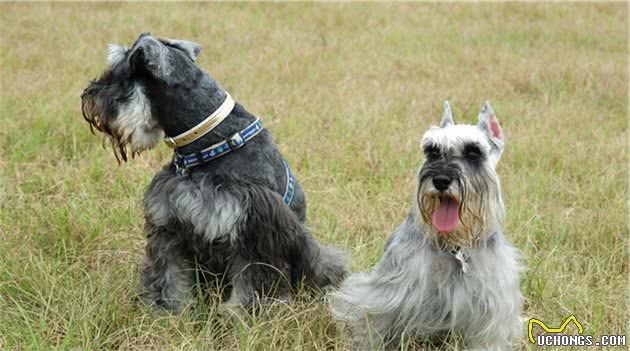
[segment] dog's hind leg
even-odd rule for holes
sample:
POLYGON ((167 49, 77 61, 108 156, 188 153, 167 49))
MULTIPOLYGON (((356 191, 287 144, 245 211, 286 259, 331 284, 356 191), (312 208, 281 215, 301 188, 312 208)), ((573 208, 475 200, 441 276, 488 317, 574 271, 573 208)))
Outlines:
POLYGON ((144 226, 148 236, 143 270, 141 274, 141 295, 146 302, 154 306, 163 308, 173 312, 180 312, 183 307, 185 298, 192 286, 194 275, 193 267, 184 254, 184 243, 179 236, 163 227, 156 227, 148 223, 144 226))
POLYGON ((230 274, 232 277, 231 281, 232 289, 230 299, 225 303, 229 305, 243 305, 249 307, 253 307, 258 304, 262 304, 278 302, 288 302, 291 298, 291 283, 290 276, 287 264, 277 264, 274 266, 268 263, 248 259, 242 258, 236 258, 230 274))
POLYGON ((251 265, 259 265, 257 274, 252 275, 252 279, 258 279, 257 284, 269 284, 269 279, 275 280, 280 276, 268 267, 273 267, 284 275, 288 273, 286 280, 290 281, 290 286, 295 286, 302 281, 309 286, 317 288, 323 288, 329 286, 338 286, 345 277, 347 270, 347 259, 341 250, 321 245, 315 240, 293 211, 286 205, 278 194, 264 187, 250 185, 245 196, 245 219, 240 226, 237 245, 239 254, 251 265))

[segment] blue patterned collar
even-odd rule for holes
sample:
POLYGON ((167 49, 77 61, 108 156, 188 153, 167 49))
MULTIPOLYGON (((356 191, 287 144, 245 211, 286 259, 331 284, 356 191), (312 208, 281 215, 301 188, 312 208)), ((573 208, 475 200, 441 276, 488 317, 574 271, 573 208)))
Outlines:
POLYGON ((257 119, 254 122, 241 131, 234 134, 226 140, 210 146, 207 148, 195 153, 186 155, 181 155, 175 152, 173 163, 175 165, 177 174, 183 176, 188 175, 191 168, 203 164, 210 162, 244 146, 246 142, 250 140, 263 130, 261 119, 257 119))

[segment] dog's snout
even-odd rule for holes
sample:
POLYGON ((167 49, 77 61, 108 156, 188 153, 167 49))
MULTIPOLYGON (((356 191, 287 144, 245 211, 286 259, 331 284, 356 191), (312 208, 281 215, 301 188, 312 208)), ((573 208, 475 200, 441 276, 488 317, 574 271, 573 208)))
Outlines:
POLYGON ((439 191, 444 191, 448 189, 452 181, 453 180, 449 177, 445 175, 438 175, 434 177, 433 177, 432 181, 435 188, 439 191))

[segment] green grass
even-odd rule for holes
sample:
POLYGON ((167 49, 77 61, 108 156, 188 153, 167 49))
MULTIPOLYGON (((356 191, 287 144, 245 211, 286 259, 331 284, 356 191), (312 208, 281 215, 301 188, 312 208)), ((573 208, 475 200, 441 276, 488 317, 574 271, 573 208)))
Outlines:
POLYGON ((591 335, 628 333, 628 134, 628 12, 626 4, 84 4, 3 4, 0 10, 0 349, 109 349, 142 350, 153 349, 346 350, 348 334, 338 328, 320 303, 306 299, 287 307, 278 307, 242 322, 221 318, 215 303, 203 303, 180 316, 159 315, 133 302, 143 247, 141 196, 153 173, 169 159, 169 150, 163 145, 126 165, 117 166, 111 152, 102 149, 81 118, 79 97, 84 87, 105 68, 105 48, 111 42, 130 45, 142 30, 156 35, 196 40, 204 47, 198 62, 252 112, 261 116, 303 185, 309 200, 309 226, 320 240, 342 246, 352 254, 352 270, 368 270, 379 260, 386 238, 406 214, 414 184, 414 173, 422 160, 418 143, 423 130, 439 121, 443 99, 451 99, 458 121, 474 122, 480 103, 489 98, 494 104, 508 141, 499 169, 507 208, 507 235, 522 252, 528 270, 521 282, 527 300, 525 314, 556 326, 568 314, 575 314, 591 335))

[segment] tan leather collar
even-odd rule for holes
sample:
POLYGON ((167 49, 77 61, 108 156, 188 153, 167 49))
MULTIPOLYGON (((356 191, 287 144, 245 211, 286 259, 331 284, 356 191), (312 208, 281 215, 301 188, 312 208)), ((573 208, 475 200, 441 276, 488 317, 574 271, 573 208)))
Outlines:
POLYGON ((230 113, 234 107, 235 103, 231 96, 226 91, 226 97, 223 103, 211 115, 194 127, 185 132, 174 137, 166 137, 165 142, 169 147, 174 148, 182 147, 195 141, 219 125, 230 113))

